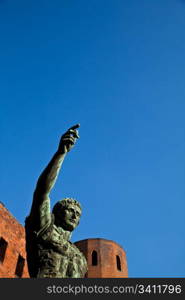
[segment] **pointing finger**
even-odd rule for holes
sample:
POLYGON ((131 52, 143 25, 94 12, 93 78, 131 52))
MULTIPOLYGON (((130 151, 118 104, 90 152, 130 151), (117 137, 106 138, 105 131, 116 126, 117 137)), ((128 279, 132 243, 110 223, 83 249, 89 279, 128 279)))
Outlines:
POLYGON ((70 129, 74 130, 80 127, 80 124, 77 124, 68 129, 70 130, 70 129))

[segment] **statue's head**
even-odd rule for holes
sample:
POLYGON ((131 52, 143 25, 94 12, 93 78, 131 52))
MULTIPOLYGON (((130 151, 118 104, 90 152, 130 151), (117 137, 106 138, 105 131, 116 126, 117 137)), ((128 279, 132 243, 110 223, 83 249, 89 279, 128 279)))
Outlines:
POLYGON ((81 207, 79 202, 74 199, 70 198, 65 198, 65 199, 58 201, 54 206, 52 211, 55 217, 55 224, 62 227, 65 230, 69 231, 73 231, 79 223, 81 214, 81 207))

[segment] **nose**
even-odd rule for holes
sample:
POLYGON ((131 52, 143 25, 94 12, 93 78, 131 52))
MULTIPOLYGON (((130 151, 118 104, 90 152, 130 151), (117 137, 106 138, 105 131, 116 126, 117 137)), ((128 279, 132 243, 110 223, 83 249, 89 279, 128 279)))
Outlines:
POLYGON ((72 218, 75 219, 76 219, 77 216, 75 212, 72 214, 72 218))

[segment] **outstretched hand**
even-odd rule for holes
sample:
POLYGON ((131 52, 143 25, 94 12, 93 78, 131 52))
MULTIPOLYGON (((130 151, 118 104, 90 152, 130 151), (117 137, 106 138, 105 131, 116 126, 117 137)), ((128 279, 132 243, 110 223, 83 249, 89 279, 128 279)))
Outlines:
POLYGON ((69 152, 76 142, 76 141, 79 137, 78 130, 76 129, 80 127, 80 124, 76 124, 67 130, 62 136, 60 141, 58 150, 59 152, 64 154, 68 152, 69 152))

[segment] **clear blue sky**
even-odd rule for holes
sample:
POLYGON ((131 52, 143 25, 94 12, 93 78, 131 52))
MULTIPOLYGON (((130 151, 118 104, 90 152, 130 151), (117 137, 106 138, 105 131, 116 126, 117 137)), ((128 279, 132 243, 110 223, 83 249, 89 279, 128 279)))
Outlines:
POLYGON ((130 277, 185 277, 185 110, 185 1, 179 0, 69 0, 27 0, 0 0, 0 143, 1 152, 0 161, 1 170, 0 187, 0 199, 22 225, 31 205, 32 196, 38 176, 49 161, 57 148, 61 134, 71 126, 80 122, 80 139, 65 161, 56 185, 51 195, 53 205, 58 200, 67 196, 77 198, 83 206, 83 213, 80 225, 73 234, 73 241, 96 237, 114 240, 126 250, 130 277))

